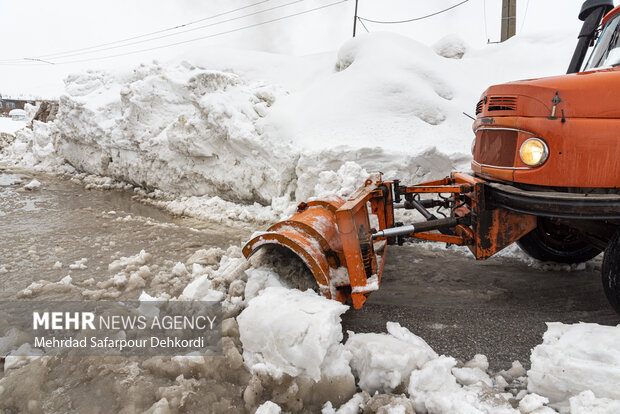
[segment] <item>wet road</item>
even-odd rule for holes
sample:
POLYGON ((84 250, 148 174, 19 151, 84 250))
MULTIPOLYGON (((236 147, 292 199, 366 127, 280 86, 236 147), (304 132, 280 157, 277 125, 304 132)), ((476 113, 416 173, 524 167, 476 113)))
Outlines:
MULTIPOLYGON (((35 281, 44 280, 56 283, 68 274, 76 284, 92 278, 96 282, 109 280, 115 273, 108 268, 114 260, 135 255, 144 250, 151 257, 146 263, 151 277, 155 279, 160 272, 168 272, 178 262, 184 262, 197 250, 217 246, 225 248, 233 244, 239 245, 251 232, 218 228, 211 224, 188 218, 175 217, 157 208, 134 201, 132 191, 112 190, 108 191, 88 190, 81 184, 61 178, 24 172, 0 172, 0 232, 2 239, 0 246, 0 276, 3 288, 0 292, 0 300, 15 299, 20 291, 35 281), (24 187, 35 177, 41 184, 39 188, 28 190, 24 187)), ((38 299, 69 300, 82 298, 69 289, 50 289, 38 299)), ((136 298, 142 290, 136 289, 120 296, 126 299, 136 298)))
POLYGON ((432 250, 414 245, 400 247, 394 246, 389 249, 380 291, 371 294, 363 310, 348 312, 343 319, 343 328, 357 332, 385 332, 385 322, 390 321, 398 322, 426 340, 437 352, 466 360, 478 353, 487 354, 492 370, 508 369, 514 359, 529 367, 530 349, 542 342, 542 336, 546 329, 545 322, 557 321, 566 323, 589 322, 614 325, 620 323, 620 317, 609 306, 602 289, 600 275, 600 257, 596 258, 583 270, 550 270, 533 267, 523 259, 499 257, 480 262, 454 249, 437 248, 432 250))

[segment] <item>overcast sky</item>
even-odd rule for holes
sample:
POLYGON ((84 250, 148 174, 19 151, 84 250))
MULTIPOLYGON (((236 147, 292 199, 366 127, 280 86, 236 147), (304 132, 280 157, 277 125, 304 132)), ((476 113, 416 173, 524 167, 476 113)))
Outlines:
MULTIPOLYGON (((132 65, 144 61, 173 59, 177 54, 201 53, 213 45, 278 53, 300 55, 337 50, 342 43, 351 37, 355 0, 347 0, 329 7, 250 28, 246 27, 335 3, 339 0, 126 0, 108 0, 101 2, 78 0, 59 0, 55 1, 31 0, 27 2, 1 0, 0 31, 3 42, 0 52, 0 93, 52 95, 60 93, 61 79, 69 73, 87 68, 106 68, 132 65), (167 36, 147 43, 144 37, 130 41, 139 43, 124 47, 114 44, 102 47, 98 50, 77 51, 60 55, 59 53, 129 38, 191 22, 252 4, 257 5, 178 29, 165 31, 156 36, 167 36), (97 60, 99 58, 183 42, 189 43, 129 55, 97 60), (56 64, 19 60, 23 58, 39 58, 56 64), (270 8, 274 10, 243 17, 270 8), (191 40, 207 36, 211 37, 196 41, 191 40), (180 35, 176 32, 194 29, 180 35), (228 19, 236 19, 225 23, 218 23, 228 19)), ((458 34, 471 46, 477 48, 487 47, 487 40, 499 41, 501 0, 471 0, 445 13, 417 22, 389 25, 365 23, 369 31, 385 30, 405 34, 429 45, 447 34, 458 34)), ((544 32, 557 31, 576 36, 580 26, 577 16, 582 0, 517 0, 517 34, 533 35, 540 32, 544 42, 544 32)), ((456 4, 463 0, 359 0, 358 15, 372 20, 403 20, 426 15, 456 4)), ((366 30, 358 25, 359 33, 366 30)))

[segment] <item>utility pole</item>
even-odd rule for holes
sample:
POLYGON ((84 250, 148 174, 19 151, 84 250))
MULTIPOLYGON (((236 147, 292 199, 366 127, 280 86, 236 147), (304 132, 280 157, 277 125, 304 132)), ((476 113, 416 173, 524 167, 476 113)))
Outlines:
POLYGON ((357 36, 356 35, 356 26, 358 18, 357 16, 358 8, 358 0, 356 0, 355 3, 354 21, 353 26, 353 37, 357 36))
POLYGON ((512 37, 516 34, 516 0, 502 0, 502 7, 501 30, 501 43, 508 39, 512 37))

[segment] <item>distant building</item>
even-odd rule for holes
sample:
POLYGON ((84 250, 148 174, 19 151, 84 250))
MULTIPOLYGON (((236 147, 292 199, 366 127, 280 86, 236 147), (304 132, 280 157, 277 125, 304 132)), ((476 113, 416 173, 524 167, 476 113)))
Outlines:
POLYGON ((12 98, 8 97, 4 97, 0 94, 0 116, 8 116, 9 112, 15 109, 21 109, 23 110, 26 104, 36 105, 36 100, 32 99, 12 98))

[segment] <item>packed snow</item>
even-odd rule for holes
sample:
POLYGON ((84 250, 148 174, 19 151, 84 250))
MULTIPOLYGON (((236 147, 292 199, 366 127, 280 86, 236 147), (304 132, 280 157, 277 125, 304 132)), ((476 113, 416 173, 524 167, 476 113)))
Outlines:
POLYGON ((584 391, 592 391, 596 397, 620 400, 620 330, 620 326, 602 326, 595 324, 586 324, 566 325, 559 323, 548 323, 548 328, 543 338, 543 343, 533 349, 531 358, 532 366, 528 373, 528 390, 546 396, 553 404, 566 404, 570 398, 579 394, 584 391))
POLYGON ((415 369, 420 369, 426 362, 438 356, 421 338, 417 337, 398 324, 389 322, 387 326, 387 334, 370 333, 362 334, 349 333, 349 338, 346 343, 346 349, 352 354, 351 365, 359 380, 358 386, 363 390, 373 394, 377 391, 384 392, 391 392, 401 385, 407 385, 411 372, 415 369))

